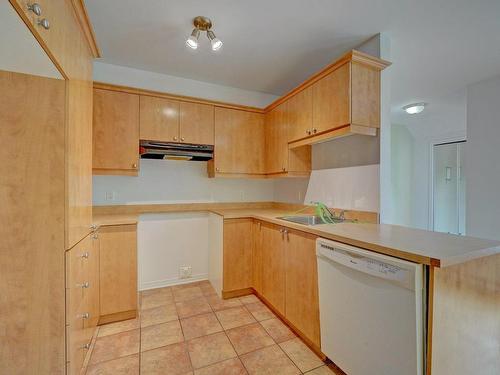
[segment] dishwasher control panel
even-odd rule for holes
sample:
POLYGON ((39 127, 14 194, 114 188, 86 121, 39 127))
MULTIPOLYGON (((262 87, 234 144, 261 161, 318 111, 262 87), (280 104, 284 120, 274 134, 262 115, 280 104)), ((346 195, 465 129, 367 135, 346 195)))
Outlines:
MULTIPOLYGON (((330 241, 328 243, 318 240, 317 245, 317 255, 348 267, 373 276, 401 284, 405 287, 411 289, 413 288, 412 274, 411 269, 396 265, 389 261, 386 256, 381 255, 347 245, 341 244, 338 246, 330 241)), ((398 259, 398 263, 402 262, 398 259)))

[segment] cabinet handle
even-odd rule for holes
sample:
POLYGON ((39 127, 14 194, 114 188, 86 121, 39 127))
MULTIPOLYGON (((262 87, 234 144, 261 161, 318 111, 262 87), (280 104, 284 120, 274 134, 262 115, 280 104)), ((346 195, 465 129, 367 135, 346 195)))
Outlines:
POLYGON ((98 233, 94 233, 92 237, 92 239, 96 240, 100 237, 98 237, 98 233))
POLYGON ((37 24, 43 27, 44 29, 49 30, 50 26, 50 22, 47 19, 43 18, 45 19, 38 20, 37 24))
POLYGON ((90 230, 92 231, 96 231, 98 228, 97 224, 91 224, 90 226, 90 230))
POLYGON ((81 313, 80 318, 84 319, 88 319, 90 318, 90 314, 87 312, 82 314, 81 313))
POLYGON ((185 138, 183 137, 182 136, 181 141, 184 142, 185 138))
POLYGON ((306 131, 307 135, 311 135, 311 130, 309 129, 307 130, 306 131))
POLYGON ((90 287, 90 283, 89 282, 85 282, 81 284, 77 284, 77 287, 80 287, 86 289, 84 288, 88 288, 90 287))
POLYGON ((91 344, 89 343, 88 343, 84 345, 83 344, 82 349, 86 350, 90 349, 91 344))
POLYGON ((88 259, 89 257, 89 252, 84 252, 81 256, 81 258, 88 259))
POLYGON ((317 130, 316 128, 313 128, 313 132, 314 134, 318 131, 317 130))
POLYGON ((175 141, 177 141, 177 136, 174 136, 173 139, 175 141))
POLYGON ((137 163, 133 163, 132 166, 132 168, 137 169, 137 165, 138 167, 137 163))
POLYGON ((42 10, 39 4, 38 3, 34 3, 32 4, 28 4, 27 7, 28 10, 33 12, 35 15, 40 16, 42 14, 42 10))

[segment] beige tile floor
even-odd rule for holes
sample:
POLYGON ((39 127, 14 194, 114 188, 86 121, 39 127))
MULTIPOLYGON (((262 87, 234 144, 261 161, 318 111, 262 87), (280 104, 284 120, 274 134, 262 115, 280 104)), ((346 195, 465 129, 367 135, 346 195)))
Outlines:
POLYGON ((220 299, 207 281, 141 292, 139 317, 135 319, 101 326, 86 371, 87 375, 134 375, 138 374, 147 375, 159 374, 164 375, 188 374, 201 375, 235 375, 240 374, 261 375, 284 375, 293 374, 330 375, 335 374, 284 324, 254 295, 226 300, 220 299))

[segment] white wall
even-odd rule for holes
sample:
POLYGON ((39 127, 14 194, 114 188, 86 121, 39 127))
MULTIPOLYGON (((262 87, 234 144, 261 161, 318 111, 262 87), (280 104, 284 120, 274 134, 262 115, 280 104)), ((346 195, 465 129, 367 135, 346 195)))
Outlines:
POLYGON ((178 77, 115 65, 98 62, 94 62, 94 71, 93 75, 94 81, 103 82, 157 91, 180 95, 196 97, 206 99, 250 106, 265 107, 277 98, 277 96, 269 94, 218 85, 200 81, 178 77))
POLYGON ((251 201, 272 201, 274 196, 274 186, 272 180, 251 179, 225 179, 221 178, 211 179, 207 178, 206 162, 185 161, 147 160, 141 160, 139 177, 125 176, 93 176, 93 199, 94 205, 157 203, 202 202, 228 202, 251 201), (115 200, 105 200, 108 192, 114 192, 115 200))
POLYGON ((467 218, 466 231, 468 235, 500 240, 499 222, 500 214, 500 149, 499 145, 500 137, 500 75, 470 86, 467 90, 467 135, 468 139, 466 147, 465 167, 466 175, 466 212, 467 218))
POLYGON ((171 214, 149 214, 140 216, 138 226, 138 264, 139 290, 155 288, 181 283, 185 281, 190 281, 206 279, 208 275, 209 245, 209 217, 207 213, 173 213, 171 214), (180 279, 180 266, 192 266, 192 277, 188 279, 180 279))
POLYGON ((391 127, 391 150, 392 156, 391 168, 392 190, 394 207, 393 214, 393 222, 401 225, 408 226, 412 226, 412 197, 414 196, 412 180, 413 170, 413 156, 414 140, 412 135, 406 127, 401 125, 393 124, 391 127))
MULTIPOLYGON (((467 97, 464 89, 445 96, 435 103, 431 103, 422 114, 397 116, 395 120, 400 125, 404 125, 409 131, 413 137, 412 178, 411 177, 412 195, 408 198, 411 202, 411 223, 407 224, 401 220, 401 212, 396 212, 400 209, 395 205, 393 217, 399 219, 394 224, 409 225, 413 227, 432 230, 431 215, 431 160, 430 156, 433 144, 456 140, 462 140, 466 138, 466 123, 467 97)), ((406 155, 407 151, 403 148, 399 150, 405 155, 399 155, 396 149, 391 155, 391 160, 396 160, 406 155)), ((403 183, 397 180, 406 177, 398 175, 391 178, 392 186, 403 183)), ((392 199, 397 196, 399 192, 392 192, 392 199)))

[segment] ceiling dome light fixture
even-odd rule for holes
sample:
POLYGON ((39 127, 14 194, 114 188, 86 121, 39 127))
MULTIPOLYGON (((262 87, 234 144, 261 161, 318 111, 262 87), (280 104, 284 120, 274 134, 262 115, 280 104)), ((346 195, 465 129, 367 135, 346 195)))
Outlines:
POLYGON ((207 36, 211 43, 211 47, 213 51, 219 51, 223 44, 221 40, 216 37, 215 33, 211 30, 212 26, 212 22, 209 18, 201 16, 197 16, 193 21, 194 28, 190 36, 186 41, 186 45, 192 49, 196 50, 199 44, 198 40, 199 40, 200 31, 207 31, 207 36))
POLYGON ((403 109, 407 114, 411 114, 412 115, 421 113, 425 108, 427 104, 428 103, 413 103, 415 104, 410 104, 403 107, 403 109))

